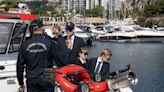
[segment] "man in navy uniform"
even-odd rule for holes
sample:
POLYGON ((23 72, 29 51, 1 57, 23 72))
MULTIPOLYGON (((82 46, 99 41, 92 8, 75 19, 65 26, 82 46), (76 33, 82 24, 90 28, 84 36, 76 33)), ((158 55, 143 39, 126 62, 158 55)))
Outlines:
POLYGON ((55 46, 51 41, 44 38, 43 34, 44 30, 43 23, 41 20, 37 19, 37 20, 32 21, 30 28, 32 29, 33 33, 31 38, 27 40, 21 45, 20 50, 18 56, 16 70, 17 68, 17 77, 19 84, 22 89, 24 89, 24 75, 23 77, 24 67, 26 71, 26 75, 27 81, 26 79, 27 88, 27 92, 54 92, 54 89, 53 82, 48 79, 45 78, 44 74, 44 70, 47 68, 51 68, 56 66, 56 61, 53 60, 54 57, 56 57, 56 54, 52 52, 55 50, 55 46))
POLYGON ((61 66, 64 66, 68 64, 73 64, 75 61, 76 63, 77 57, 81 47, 85 47, 85 43, 83 39, 76 36, 75 36, 74 32, 75 30, 75 26, 72 22, 68 22, 66 25, 65 30, 66 28, 66 36, 62 37, 58 40, 58 43, 60 50, 61 53, 60 54, 61 61, 63 61, 63 65, 62 63, 61 66))
POLYGON ((109 61, 112 55, 112 54, 111 50, 107 49, 103 49, 99 57, 97 58, 92 58, 88 61, 87 68, 88 70, 91 74, 93 78, 93 80, 97 81, 103 81, 109 78, 110 70, 110 65, 108 61, 109 61), (99 79, 97 80, 97 78, 99 75, 99 79))

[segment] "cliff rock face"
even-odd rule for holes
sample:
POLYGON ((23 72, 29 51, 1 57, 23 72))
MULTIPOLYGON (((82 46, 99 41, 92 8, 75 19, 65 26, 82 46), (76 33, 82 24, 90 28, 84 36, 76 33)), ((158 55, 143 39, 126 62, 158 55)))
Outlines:
POLYGON ((143 10, 145 5, 147 4, 151 4, 156 2, 157 1, 161 1, 159 0, 125 0, 125 5, 127 9, 131 10, 138 9, 140 11, 142 11, 143 10))

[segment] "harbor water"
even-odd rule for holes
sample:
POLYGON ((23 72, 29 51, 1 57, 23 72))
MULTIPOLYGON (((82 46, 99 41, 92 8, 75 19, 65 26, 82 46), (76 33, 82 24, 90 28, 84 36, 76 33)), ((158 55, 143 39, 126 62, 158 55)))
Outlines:
POLYGON ((112 50, 112 57, 110 61, 111 67, 111 72, 116 70, 124 68, 126 65, 130 64, 133 72, 135 72, 139 80, 137 85, 131 88, 135 92, 164 92, 164 43, 119 43, 101 42, 95 42, 93 46, 88 47, 89 57, 89 58, 93 57, 97 57, 103 48, 108 48, 112 50))

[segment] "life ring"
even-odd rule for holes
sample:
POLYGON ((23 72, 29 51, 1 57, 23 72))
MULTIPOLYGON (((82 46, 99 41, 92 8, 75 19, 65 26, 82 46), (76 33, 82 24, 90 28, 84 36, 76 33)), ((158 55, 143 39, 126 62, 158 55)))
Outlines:
POLYGON ((106 83, 109 81, 104 81, 102 82, 92 83, 92 88, 94 89, 91 89, 91 87, 89 92, 110 92, 110 88, 108 88, 108 84, 106 83))
POLYGON ((69 77, 71 74, 76 73, 75 76, 77 78, 81 81, 88 84, 89 88, 89 92, 103 92, 110 91, 109 87, 108 89, 107 81, 105 81, 97 83, 93 83, 91 78, 89 74, 83 67, 75 65, 67 65, 69 66, 65 66, 59 69, 56 69, 54 74, 55 74, 54 76, 55 80, 60 86, 61 89, 65 92, 75 92, 78 88, 78 84, 75 84, 71 82, 66 78, 69 77))

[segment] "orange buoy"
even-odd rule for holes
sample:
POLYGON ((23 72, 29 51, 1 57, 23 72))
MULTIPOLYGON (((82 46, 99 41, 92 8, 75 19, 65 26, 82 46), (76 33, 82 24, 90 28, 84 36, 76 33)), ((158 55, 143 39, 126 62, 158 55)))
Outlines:
POLYGON ((74 74, 74 77, 78 78, 78 80, 84 83, 88 83, 87 84, 89 88, 89 92, 103 92, 110 91, 110 88, 108 88, 107 81, 100 82, 96 83, 93 82, 89 74, 83 67, 76 65, 67 65, 69 66, 65 66, 59 69, 56 69, 54 75, 55 73, 55 77, 54 77, 56 81, 60 86, 61 89, 65 92, 73 92, 77 91, 78 92, 78 84, 73 83, 66 78, 70 76, 73 74, 74 74))

